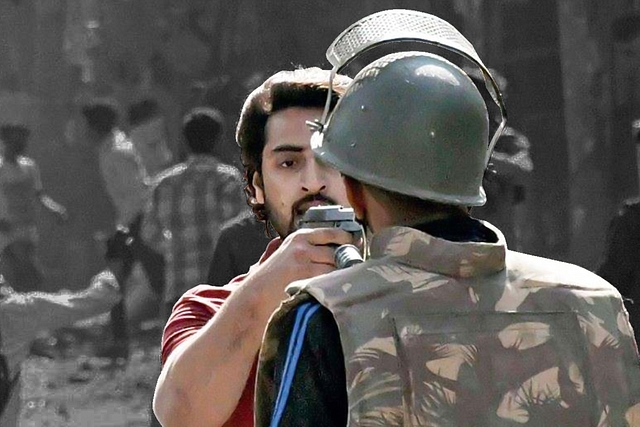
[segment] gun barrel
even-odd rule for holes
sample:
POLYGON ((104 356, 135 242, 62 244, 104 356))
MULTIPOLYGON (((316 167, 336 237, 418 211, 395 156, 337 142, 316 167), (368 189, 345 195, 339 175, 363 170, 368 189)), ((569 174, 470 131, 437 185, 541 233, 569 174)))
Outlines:
POLYGON ((347 268, 352 266, 363 262, 363 259, 359 251, 356 246, 349 244, 339 246, 335 251, 334 256, 334 261, 337 268, 340 269, 347 268))

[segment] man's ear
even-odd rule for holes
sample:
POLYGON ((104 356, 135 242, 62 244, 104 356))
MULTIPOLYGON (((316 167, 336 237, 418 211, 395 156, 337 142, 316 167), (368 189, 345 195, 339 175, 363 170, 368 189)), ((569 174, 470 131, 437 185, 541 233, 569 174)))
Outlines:
POLYGON ((263 185, 262 178, 259 172, 255 171, 252 178, 252 184, 255 190, 255 198, 257 204, 265 204, 264 190, 263 185))
POLYGON ((354 211, 356 218, 361 219, 365 217, 366 211, 366 206, 364 194, 364 189, 363 184, 347 176, 343 176, 343 180, 345 187, 347 198, 350 204, 354 211))

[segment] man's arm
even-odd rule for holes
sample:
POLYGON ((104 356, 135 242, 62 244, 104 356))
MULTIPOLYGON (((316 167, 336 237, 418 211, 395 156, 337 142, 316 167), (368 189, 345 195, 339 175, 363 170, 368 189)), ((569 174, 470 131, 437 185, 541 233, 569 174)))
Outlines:
POLYGON ((268 392, 256 395, 256 426, 336 427, 347 426, 348 406, 344 359, 338 329, 331 313, 314 300, 300 305, 270 326, 282 331, 281 336, 286 337, 279 341, 275 354, 275 359, 267 363, 268 369, 259 373, 260 384, 269 384, 265 388, 268 392))
POLYGON ((57 202, 44 192, 39 169, 36 162, 31 163, 30 172, 32 176, 34 190, 35 190, 38 200, 42 206, 50 212, 58 216, 62 221, 66 221, 68 218, 68 214, 66 208, 61 204, 57 202))
POLYGON ((58 216, 60 220, 65 221, 68 219, 68 214, 66 208, 61 204, 52 199, 52 198, 43 192, 38 193, 38 198, 42 206, 43 206, 50 212, 58 216))
POLYGON ((8 345, 20 345, 17 343, 10 343, 12 339, 19 340, 21 344, 29 342, 42 330, 51 330, 70 325, 77 321, 106 312, 110 309, 119 301, 121 297, 115 277, 110 271, 106 270, 93 277, 92 281, 89 287, 82 291, 78 292, 45 293, 41 292, 21 293, 14 293, 0 302, 0 311, 6 321, 2 322, 3 332, 3 338, 8 345))
POLYGON ((270 315, 286 297, 285 288, 290 282, 334 271, 333 258, 333 248, 327 244, 342 244, 351 242, 351 234, 342 230, 325 228, 301 230, 287 237, 270 257, 248 273, 244 280, 233 292, 216 315, 201 329, 176 347, 166 360, 157 384, 154 399, 154 412, 165 427, 222 426, 234 411, 241 396, 260 347, 264 331, 270 315))

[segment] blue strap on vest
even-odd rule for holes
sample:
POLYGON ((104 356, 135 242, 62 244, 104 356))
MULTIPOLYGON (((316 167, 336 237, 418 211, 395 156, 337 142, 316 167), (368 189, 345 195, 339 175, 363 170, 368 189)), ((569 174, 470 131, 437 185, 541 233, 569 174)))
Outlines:
POLYGON ((320 307, 320 303, 311 303, 307 302, 299 306, 296 310, 296 316, 288 347, 287 355, 280 385, 273 413, 271 420, 270 427, 277 427, 283 415, 293 380, 297 364, 300 356, 305 335, 309 320, 317 311, 320 307))

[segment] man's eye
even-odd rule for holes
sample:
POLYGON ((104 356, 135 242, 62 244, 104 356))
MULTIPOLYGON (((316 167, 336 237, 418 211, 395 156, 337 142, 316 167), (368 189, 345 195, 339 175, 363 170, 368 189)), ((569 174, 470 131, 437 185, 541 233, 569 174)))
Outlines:
POLYGON ((295 163, 295 161, 293 160, 285 160, 280 163, 280 166, 283 168, 288 168, 292 167, 295 163))

